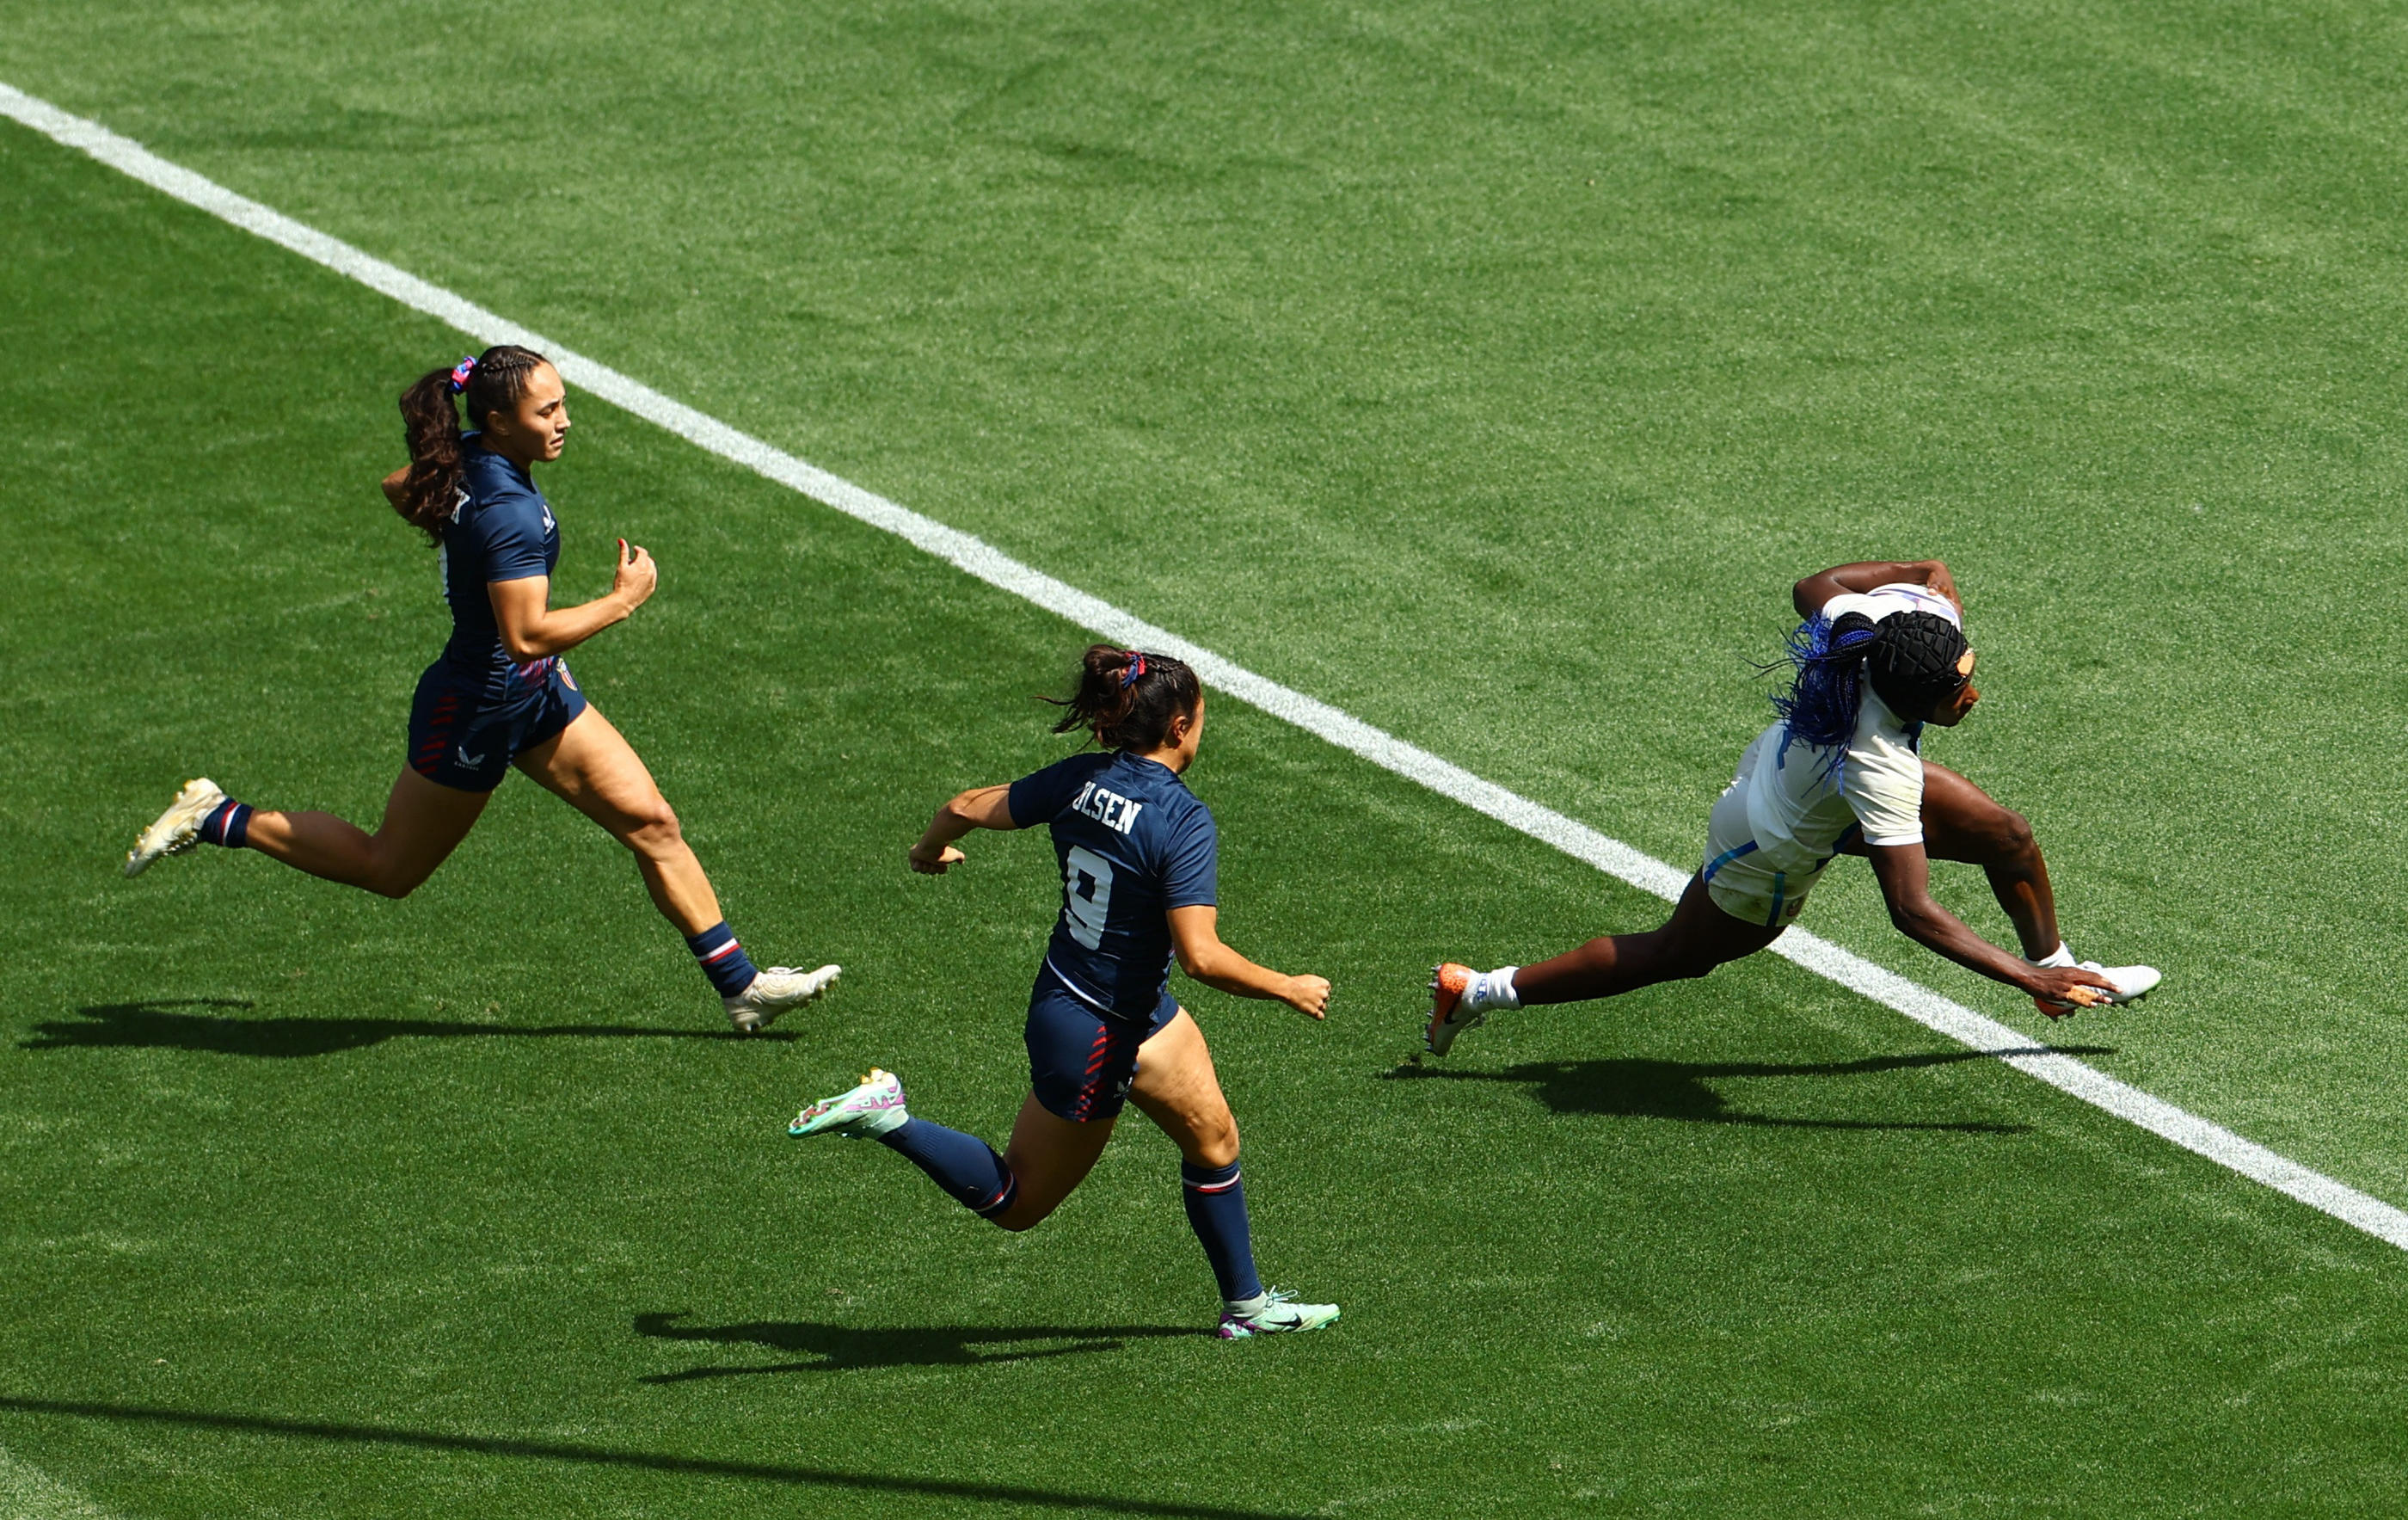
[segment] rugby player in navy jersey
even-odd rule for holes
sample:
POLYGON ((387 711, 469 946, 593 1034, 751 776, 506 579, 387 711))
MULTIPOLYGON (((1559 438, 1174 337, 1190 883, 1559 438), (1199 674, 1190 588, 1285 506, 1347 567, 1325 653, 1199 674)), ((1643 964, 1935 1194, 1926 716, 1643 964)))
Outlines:
POLYGON ((327 812, 253 810, 204 778, 187 782, 168 810, 141 835, 124 865, 128 877, 198 842, 253 850, 311 874, 398 899, 424 882, 466 835, 512 765, 592 818, 632 851, 653 903, 682 933, 737 1030, 751 1034, 826 989, 839 968, 756 969, 727 927, 709 881, 641 759, 580 691, 561 656, 632 613, 653 593, 657 572, 649 553, 622 540, 610 593, 580 606, 552 608, 548 592, 560 550, 557 523, 530 470, 561 455, 569 426, 564 381, 541 354, 508 344, 423 377, 401 396, 410 463, 381 482, 395 510, 437 545, 453 628, 443 655, 422 674, 409 719, 407 758, 373 836, 327 812), (462 432, 461 410, 477 427, 462 432))
POLYGON ((1803 621, 1786 642, 1793 684, 1772 701, 1777 718, 1744 749, 1734 779, 1710 811, 1702 864, 1664 925, 1645 933, 1601 937, 1538 964, 1480 971, 1455 962, 1434 968, 1425 1047, 1438 1055, 1496 1011, 1612 997, 1669 980, 1694 978, 1767 947, 1794 922, 1821 874, 1842 853, 1868 857, 1896 927, 1928 950, 2028 995, 2049 1017, 2145 997, 2162 979, 2155 968, 2081 962, 2060 936, 2048 870, 2028 820, 1993 800, 1965 777, 1920 757, 1926 726, 1955 727, 1979 701, 1961 604, 1948 566, 1935 561, 1853 563, 1826 569, 1793 585, 1793 606, 1803 621), (2018 936, 2022 957, 1985 941, 1928 893, 1930 859, 1979 864, 2018 936))
POLYGON ((908 858, 914 871, 939 875, 967 858, 956 843, 973 830, 1049 826, 1064 887, 1063 906, 1032 991, 1025 1030, 1032 1083, 1003 1155, 976 1138, 909 1114, 899 1079, 875 1069, 854 1089, 802 1110, 788 1133, 876 1139, 910 1159, 959 1202, 1009 1231, 1027 1230, 1045 1219, 1086 1176, 1110 1137, 1125 1100, 1133 1102, 1180 1147, 1185 1210, 1219 1283, 1223 1338, 1317 1329, 1339 1317, 1338 1306, 1301 1304, 1257 1278, 1239 1165, 1239 1134, 1200 1029, 1167 986, 1172 958, 1195 980, 1237 997, 1279 1000, 1317 1020, 1325 1015, 1330 986, 1323 977, 1283 975, 1251 963, 1217 937, 1216 829, 1211 812, 1182 783, 1204 732, 1203 692, 1190 667, 1168 657, 1097 645, 1086 651, 1078 685, 1056 732, 1086 729, 1100 745, 1014 782, 965 792, 940 809, 908 858))

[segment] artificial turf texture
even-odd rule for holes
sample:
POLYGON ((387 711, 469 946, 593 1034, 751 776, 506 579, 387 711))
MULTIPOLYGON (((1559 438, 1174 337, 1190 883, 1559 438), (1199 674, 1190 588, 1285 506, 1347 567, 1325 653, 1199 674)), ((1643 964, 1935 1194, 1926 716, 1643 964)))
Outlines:
MULTIPOLYGON (((0 811, 18 859, 0 885, 0 1510, 133 1516, 455 1514, 2362 1513, 2408 1484, 2408 1259, 1770 958, 1613 1004, 1502 1019, 1412 1075, 1417 981, 1440 954, 1498 963, 1656 919, 1659 904, 1232 702, 1218 703, 1195 786, 1222 820, 1225 931, 1241 950, 1338 983, 1328 1025, 1190 988, 1240 1117, 1265 1271, 1347 1313, 1298 1341, 1220 1345, 1168 1147, 1136 1116, 1084 1190, 1032 1236, 993 1232, 878 1149, 787 1143, 783 1118, 874 1061, 903 1072, 922 1111, 999 1140, 1025 1083, 1017 1021, 1055 894, 1041 840, 983 838, 954 878, 911 879, 899 853, 943 795, 1032 768, 1080 632, 589 399, 548 489, 563 520, 562 597, 598 593, 613 538, 647 542, 665 567, 655 602, 573 658, 590 692, 652 763, 756 954, 849 966, 838 993, 768 1040, 736 1042, 615 845, 522 780, 417 897, 384 903, 218 852, 121 881, 116 853, 188 773, 253 801, 371 815, 396 768, 409 686, 443 636, 431 561, 372 491, 397 458, 394 392, 461 345, 438 326, 11 125, 0 126, 0 811)), ((2382 638, 2404 559, 2393 426, 2408 261, 2401 10, 2322 6, 1012 7, 40 6, 0 0, 0 77, 1605 830, 1685 865, 1760 699, 1792 578, 1844 557, 1943 554, 1966 587, 1988 704, 1932 747, 2039 825, 2078 949, 2169 971, 2146 1008, 2055 1026, 1892 937, 1860 869, 1823 888, 1808 925, 2380 1197, 2408 1198, 2399 1113, 2397 691, 2382 638)), ((1963 870, 1942 888, 1981 928, 2005 927, 1963 870)))

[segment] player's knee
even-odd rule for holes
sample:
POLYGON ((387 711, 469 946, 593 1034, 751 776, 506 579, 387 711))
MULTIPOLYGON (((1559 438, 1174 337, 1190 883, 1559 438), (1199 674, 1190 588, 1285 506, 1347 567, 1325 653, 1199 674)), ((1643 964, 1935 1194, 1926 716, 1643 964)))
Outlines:
POLYGON ((659 853, 682 844, 681 827, 679 818, 666 799, 655 796, 649 803, 632 813, 631 826, 624 837, 630 847, 647 853, 659 853))
POLYGON ((1722 966, 1752 951, 1754 947, 1709 941, 1703 944, 1692 943, 1682 945, 1667 955, 1663 963, 1667 978, 1672 980, 1694 980, 1705 977, 1722 966))
POLYGON ((412 869, 395 861, 373 854, 357 884, 375 895, 395 900, 407 898, 424 882, 429 872, 412 869))
POLYGON ((2026 816, 2011 810, 2001 809, 1990 828, 1992 847, 2001 855, 2012 857, 2027 856, 2037 849, 2036 834, 2026 816))
POLYGON ((1037 1227, 1054 1212, 1056 1202, 1032 1203, 1022 1200, 1002 1214, 992 1217, 992 1222, 1000 1228, 1012 1233, 1023 1233, 1037 1227))
POLYGON ((1197 1165, 1214 1168, 1225 1168, 1235 1162, 1240 1154, 1239 1134, 1233 1118, 1225 1118, 1215 1124, 1200 1127, 1193 1138, 1192 1153, 1184 1158, 1197 1165))

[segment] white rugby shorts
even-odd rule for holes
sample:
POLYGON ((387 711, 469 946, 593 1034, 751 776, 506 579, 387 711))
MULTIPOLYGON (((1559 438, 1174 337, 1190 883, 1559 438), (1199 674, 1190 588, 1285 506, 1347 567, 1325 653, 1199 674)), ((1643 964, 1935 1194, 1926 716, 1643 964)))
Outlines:
POLYGON ((1759 858, 1748 818, 1747 778, 1743 776, 1727 788, 1710 811, 1707 845, 1700 871, 1710 898, 1720 910, 1743 922, 1769 927, 1784 927, 1797 918, 1810 891, 1828 865, 1828 859, 1806 872, 1773 870, 1759 858))

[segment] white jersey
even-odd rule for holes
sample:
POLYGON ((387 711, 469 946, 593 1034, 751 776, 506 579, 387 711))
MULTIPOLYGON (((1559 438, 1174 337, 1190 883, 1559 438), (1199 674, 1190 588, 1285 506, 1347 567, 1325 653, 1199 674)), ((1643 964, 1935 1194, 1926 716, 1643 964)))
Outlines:
MULTIPOLYGON (((1850 825, 1859 825, 1867 844, 1893 846, 1922 843, 1923 767, 1916 749, 1921 725, 1899 719, 1865 681, 1856 727, 1834 776, 1829 747, 1786 740, 1784 726, 1777 722, 1752 741, 1741 761, 1734 785, 1745 789, 1747 821, 1761 868, 1806 877, 1828 862, 1850 825)), ((1962 626, 1956 606, 1922 584, 1899 583, 1833 597, 1822 610, 1831 620, 1853 610, 1878 622, 1902 611, 1925 610, 1962 626)))

